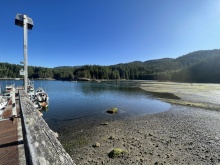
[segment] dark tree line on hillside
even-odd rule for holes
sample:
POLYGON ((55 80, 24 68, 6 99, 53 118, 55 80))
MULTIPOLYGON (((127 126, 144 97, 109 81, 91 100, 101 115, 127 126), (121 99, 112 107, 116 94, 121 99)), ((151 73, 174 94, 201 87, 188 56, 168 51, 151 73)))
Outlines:
MULTIPOLYGON (((109 66, 87 65, 79 67, 62 67, 50 68, 31 66, 28 67, 28 72, 29 78, 40 79, 72 80, 79 78, 96 79, 104 79, 113 80, 117 79, 138 80, 166 80, 184 82, 209 82, 220 83, 220 50, 207 50, 205 51, 199 51, 193 52, 175 59, 169 58, 154 60, 143 62, 136 61, 134 62, 109 66)), ((0 63, 0 78, 23 78, 19 74, 19 70, 23 67, 20 65, 5 63, 0 63)))
POLYGON ((206 61, 202 62, 189 67, 173 73, 171 79, 174 81, 178 81, 183 82, 181 81, 189 82, 193 82, 212 83, 220 83, 220 56, 219 56, 206 61))
POLYGON ((13 78, 20 77, 19 74, 21 72, 19 72, 22 67, 23 66, 13 64, 5 63, 0 63, 0 78, 9 78, 9 77, 13 78))

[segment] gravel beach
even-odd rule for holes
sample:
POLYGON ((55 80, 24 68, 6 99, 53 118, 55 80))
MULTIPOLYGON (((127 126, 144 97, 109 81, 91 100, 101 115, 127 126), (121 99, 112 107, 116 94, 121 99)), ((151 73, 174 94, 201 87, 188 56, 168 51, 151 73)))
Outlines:
MULTIPOLYGON (((103 164, 107 165, 134 164, 146 165, 151 164, 155 165, 170 164, 220 164, 220 112, 214 110, 210 110, 211 104, 216 109, 219 103, 215 101, 220 99, 210 94, 210 90, 218 95, 219 89, 217 92, 218 85, 212 88, 200 86, 197 87, 193 84, 195 91, 187 93, 183 86, 186 84, 182 84, 182 87, 179 86, 178 90, 180 101, 193 103, 187 106, 179 105, 177 103, 173 104, 168 111, 156 114, 139 117, 133 117, 112 121, 107 120, 101 123, 94 121, 81 120, 82 126, 80 127, 69 126, 59 131, 59 139, 67 151, 72 157, 76 164, 103 164), (115 148, 120 148, 124 152, 117 157, 111 158, 109 153, 115 148), (202 103, 202 108, 193 106, 194 103, 202 103), (204 108, 204 105, 208 105, 209 109, 204 108), (192 98, 188 99, 187 94, 192 98)), ((141 88, 152 92, 160 92, 152 89, 155 84, 151 83, 152 87, 148 84, 144 84, 141 88)), ((160 91, 177 94, 167 88, 165 83, 164 90, 160 87, 160 91)), ((173 86, 181 85, 177 83, 173 86)))

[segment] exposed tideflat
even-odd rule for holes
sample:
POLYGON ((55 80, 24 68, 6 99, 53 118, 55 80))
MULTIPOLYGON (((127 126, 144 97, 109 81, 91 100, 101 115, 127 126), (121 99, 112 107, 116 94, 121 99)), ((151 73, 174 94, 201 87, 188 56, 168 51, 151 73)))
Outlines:
MULTIPOLYGON (((196 164, 215 164, 220 163, 220 146, 219 142, 220 138, 220 112, 216 111, 211 111, 204 107, 213 108, 211 107, 217 108, 219 104, 218 104, 220 89, 220 85, 216 84, 192 84, 165 82, 150 82, 141 86, 142 89, 152 92, 172 93, 181 98, 179 101, 188 103, 180 105, 173 104, 170 110, 161 113, 139 117, 127 118, 122 120, 110 121, 105 121, 109 124, 102 125, 94 121, 81 121, 87 123, 88 128, 82 127, 74 128, 74 126, 67 126, 66 129, 59 132, 61 142, 66 149, 70 154, 77 164, 104 164, 108 165, 115 164, 196 164), (109 153, 115 148, 120 148, 125 152, 124 156, 117 158, 109 158, 109 153), (194 103, 198 103, 206 106, 196 106, 194 103), (99 143, 99 147, 94 147, 95 143, 99 143), (191 105, 189 106, 182 106, 184 105, 191 105)), ((166 99, 171 103, 174 99, 166 99)))

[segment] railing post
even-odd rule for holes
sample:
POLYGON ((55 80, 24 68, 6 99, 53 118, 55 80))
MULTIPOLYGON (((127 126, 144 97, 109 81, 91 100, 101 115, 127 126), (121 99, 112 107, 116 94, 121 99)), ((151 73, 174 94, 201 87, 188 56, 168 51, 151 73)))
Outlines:
POLYGON ((15 90, 13 87, 12 92, 12 117, 17 117, 16 103, 15 98, 15 90))

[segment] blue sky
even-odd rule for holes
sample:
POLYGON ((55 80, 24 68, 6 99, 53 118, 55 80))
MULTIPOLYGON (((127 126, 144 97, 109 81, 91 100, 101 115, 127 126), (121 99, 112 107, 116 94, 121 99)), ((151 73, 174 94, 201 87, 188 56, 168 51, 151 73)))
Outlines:
POLYGON ((41 0, 2 0, 0 7, 0 62, 5 62, 19 64, 23 59, 23 28, 14 25, 14 20, 17 13, 26 14, 34 20, 34 28, 28 32, 28 64, 34 66, 50 67, 63 66, 75 66, 89 64, 106 65, 110 65, 135 61, 143 61, 168 57, 175 58, 197 50, 220 49, 220 0, 117 0, 55 0, 51 1, 41 0))

